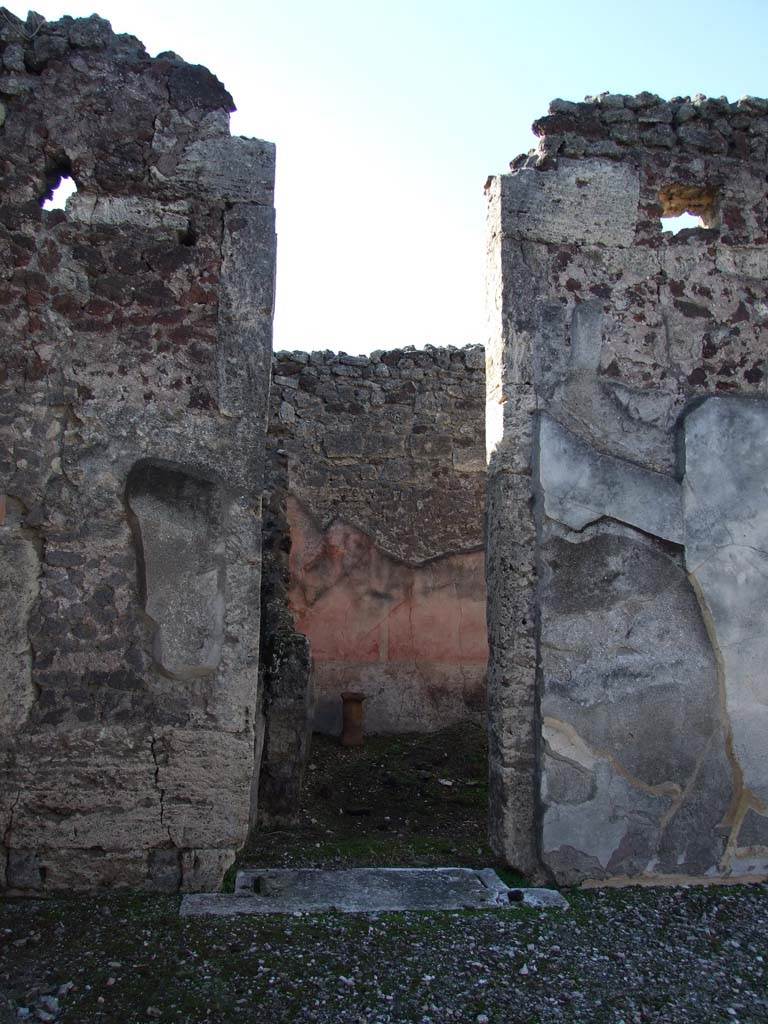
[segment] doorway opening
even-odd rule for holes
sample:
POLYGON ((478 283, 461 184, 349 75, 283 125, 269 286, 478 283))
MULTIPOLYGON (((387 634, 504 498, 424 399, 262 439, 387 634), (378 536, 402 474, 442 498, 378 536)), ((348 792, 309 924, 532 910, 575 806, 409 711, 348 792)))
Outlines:
POLYGON ((262 638, 292 630, 308 639, 312 655, 310 711, 295 677, 279 679, 280 666, 269 666, 258 819, 243 859, 266 866, 311 866, 487 864, 495 860, 487 844, 487 748, 485 732, 485 686, 487 642, 483 531, 485 480, 485 362, 481 346, 395 350, 355 357, 339 353, 277 353, 274 363, 268 453, 264 578, 262 638), (363 696, 363 745, 341 746, 343 692, 363 696), (312 735, 300 787, 295 787, 297 745, 291 738, 305 720, 312 735), (280 816, 272 813, 281 790, 299 794, 292 809, 284 800, 280 816))

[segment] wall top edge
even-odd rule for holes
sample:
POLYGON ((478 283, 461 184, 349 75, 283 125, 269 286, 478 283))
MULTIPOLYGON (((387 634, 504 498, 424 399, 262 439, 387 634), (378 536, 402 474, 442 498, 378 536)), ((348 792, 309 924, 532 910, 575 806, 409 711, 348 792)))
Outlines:
POLYGON ((685 157, 726 158, 744 163, 765 164, 768 135, 768 100, 750 95, 731 103, 726 97, 709 98, 700 94, 666 100, 649 91, 634 96, 608 93, 586 97, 583 102, 555 99, 550 103, 547 115, 533 122, 532 131, 539 140, 537 148, 515 158, 510 165, 512 171, 524 166, 545 167, 557 156, 600 156, 618 160, 638 158, 645 150, 685 157))

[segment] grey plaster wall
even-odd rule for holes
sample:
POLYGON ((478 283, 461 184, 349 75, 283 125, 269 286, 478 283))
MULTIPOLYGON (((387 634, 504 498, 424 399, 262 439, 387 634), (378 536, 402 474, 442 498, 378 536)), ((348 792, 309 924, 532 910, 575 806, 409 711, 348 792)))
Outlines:
POLYGON ((768 206, 764 182, 768 105, 765 101, 663 100, 644 93, 638 97, 602 96, 577 104, 556 101, 535 127, 539 148, 513 162, 512 172, 489 181, 488 346, 489 537, 488 542, 492 841, 510 863, 563 881, 758 878, 768 873, 768 763, 763 756, 768 690, 765 673, 764 525, 766 504, 763 463, 768 435, 765 366, 768 319, 768 206), (671 208, 703 214, 706 227, 664 233, 660 220, 671 208))
POLYGON ((120 885, 166 890, 216 887, 248 832, 260 724, 258 680, 261 496, 270 363, 275 245, 273 200, 274 146, 229 135, 232 99, 213 74, 170 53, 151 59, 137 38, 115 34, 102 18, 19 21, 6 11, 0 24, 0 491, 0 592, 0 887, 14 891, 81 890, 120 885), (65 211, 41 209, 41 203, 65 173, 79 188, 65 211))

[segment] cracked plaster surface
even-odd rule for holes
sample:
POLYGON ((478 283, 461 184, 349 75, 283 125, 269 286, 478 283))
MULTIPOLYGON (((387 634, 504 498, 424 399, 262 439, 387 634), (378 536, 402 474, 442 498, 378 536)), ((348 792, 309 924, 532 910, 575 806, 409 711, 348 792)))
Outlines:
MULTIPOLYGON (((687 535, 691 495, 680 480, 685 412, 696 422, 694 404, 765 397, 768 326, 765 143, 757 112, 719 100, 664 100, 645 92, 637 97, 600 95, 575 104, 557 101, 534 127, 539 146, 487 184, 489 222, 487 375, 489 472, 489 717, 492 844, 510 863, 533 873, 543 865, 561 881, 760 877, 766 866, 760 745, 763 697, 757 666, 762 642, 760 585, 763 539, 709 542, 687 535), (705 191, 712 201, 706 228, 670 234, 661 225, 662 192, 671 185, 705 191), (550 733, 553 721, 568 726, 591 753, 588 769, 558 755, 563 733, 550 733), (723 641, 729 618, 717 600, 718 588, 732 613, 750 628, 723 641), (672 794, 668 809, 650 804, 647 788, 662 785, 672 794), (549 722, 546 742, 541 735, 541 715, 549 722)), ((749 475, 747 494, 760 501, 764 443, 754 440, 725 456, 749 475)), ((713 516, 730 517, 721 500, 713 516)), ((748 527, 761 532, 760 513, 748 527)))
POLYGON ((729 751, 740 786, 739 798, 732 812, 727 858, 740 871, 768 871, 768 835, 755 827, 759 817, 768 815, 768 760, 765 755, 765 738, 768 733, 768 626, 765 613, 768 583, 768 406, 765 402, 723 396, 709 399, 690 412, 685 421, 686 472, 683 483, 686 536, 685 562, 703 609, 720 674, 729 729, 729 751), (739 836, 749 813, 753 832, 762 842, 750 841, 748 828, 739 836))
POLYGON ((607 516, 636 527, 647 533, 678 544, 683 543, 683 531, 680 486, 671 476, 654 473, 621 459, 601 454, 546 414, 542 414, 539 440, 541 484, 544 496, 545 511, 548 517, 576 530, 607 516))
POLYGON ((765 851, 737 839, 745 814, 765 814, 768 773, 763 753, 768 711, 768 690, 763 669, 768 651, 764 614, 768 576, 768 509, 763 461, 768 450, 768 406, 760 401, 718 397, 705 400, 684 419, 685 473, 682 483, 601 454, 544 415, 540 425, 540 475, 545 514, 568 528, 544 526, 547 589, 542 612, 544 755, 542 781, 544 854, 553 869, 563 875, 598 877, 613 874, 759 872, 768 866, 765 851), (685 574, 677 558, 626 526, 685 541, 685 574), (674 857, 665 838, 670 825, 679 832, 683 821, 689 834, 676 836, 674 857))

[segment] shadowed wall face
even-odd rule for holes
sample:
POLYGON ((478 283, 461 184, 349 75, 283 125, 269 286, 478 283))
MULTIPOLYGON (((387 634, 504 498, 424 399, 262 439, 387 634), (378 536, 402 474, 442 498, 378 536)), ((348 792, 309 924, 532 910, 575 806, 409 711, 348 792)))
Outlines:
POLYGON ((290 533, 290 576, 287 599, 296 629, 309 637, 314 665, 315 727, 336 734, 341 728, 341 691, 353 689, 366 693, 365 720, 368 732, 428 731, 464 720, 481 721, 484 712, 486 659, 485 586, 482 545, 485 472, 483 440, 484 356, 481 348, 392 351, 361 358, 327 353, 279 353, 275 359, 270 444, 287 457, 287 528, 290 533))
POLYGON ((225 557, 221 516, 215 485, 162 466, 140 465, 130 474, 127 490, 127 500, 133 521, 139 571, 139 589, 144 601, 144 610, 156 625, 153 649, 154 659, 160 670, 175 678, 202 676, 215 672, 220 662, 223 638, 225 586, 225 557))
POLYGON ((526 870, 551 872, 561 883, 594 880, 757 878, 768 874, 768 776, 762 750, 768 691, 763 665, 766 505, 763 462, 768 438, 765 355, 768 338, 768 208, 764 180, 768 123, 767 101, 678 100, 668 103, 645 93, 637 97, 605 96, 579 105, 556 100, 535 127, 539 150, 513 162, 513 172, 489 183, 489 306, 495 334, 489 349, 488 413, 491 460, 489 492, 490 752, 493 841, 510 862, 526 870), (703 227, 663 233, 660 216, 686 211, 702 216, 703 227))
POLYGON ((18 21, 6 12, 0 23, 0 415, 0 494, 5 496, 0 524, 0 885, 19 892, 121 885, 167 890, 216 887, 247 833, 261 715, 257 691, 260 558, 260 506, 270 358, 275 243, 273 201, 274 149, 269 143, 229 137, 231 97, 212 74, 169 53, 152 60, 135 37, 115 35, 101 18, 18 21), (41 202, 65 173, 78 185, 65 210, 41 210, 41 202))

